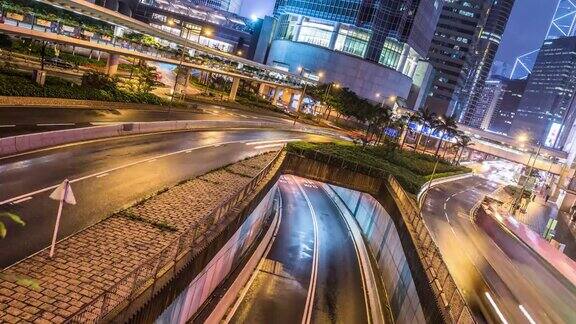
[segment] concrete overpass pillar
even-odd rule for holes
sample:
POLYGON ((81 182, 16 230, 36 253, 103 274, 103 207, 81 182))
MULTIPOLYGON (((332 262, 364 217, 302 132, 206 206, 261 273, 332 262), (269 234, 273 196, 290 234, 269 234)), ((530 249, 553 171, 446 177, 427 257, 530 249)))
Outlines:
POLYGON ((229 100, 231 101, 235 101, 237 93, 239 87, 240 79, 239 77, 234 77, 231 89, 229 96, 229 100))
POLYGON ((268 86, 267 84, 263 83, 261 83, 259 87, 258 95, 265 95, 267 96, 269 91, 268 86))
POLYGON ((305 94, 303 90, 300 90, 299 93, 300 96, 299 97, 296 108, 296 112, 300 112, 302 108, 303 104, 303 99, 304 101, 305 94))
POLYGON ((280 97, 280 94, 283 89, 284 88, 278 87, 276 87, 274 91, 272 102, 273 105, 275 105, 277 104, 280 97))
POLYGON ((106 73, 110 76, 114 76, 117 72, 120 59, 120 55, 116 54, 109 54, 108 57, 107 62, 106 73))
POLYGON ((176 94, 180 94, 185 93, 186 88, 187 88, 190 71, 191 69, 187 67, 178 67, 179 71, 176 75, 175 82, 176 82, 175 87, 174 89, 176 94))

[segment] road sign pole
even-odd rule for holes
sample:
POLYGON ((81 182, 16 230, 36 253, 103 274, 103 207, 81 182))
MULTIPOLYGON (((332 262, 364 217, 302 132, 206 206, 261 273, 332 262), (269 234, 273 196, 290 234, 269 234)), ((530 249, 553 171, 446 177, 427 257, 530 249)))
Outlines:
POLYGON ((61 216, 64 202, 65 202, 69 186, 68 180, 65 180, 64 185, 65 183, 64 188, 62 196, 59 202, 59 205, 53 235, 51 246, 50 250, 49 257, 52 258, 54 254, 57 237, 59 226, 61 216))

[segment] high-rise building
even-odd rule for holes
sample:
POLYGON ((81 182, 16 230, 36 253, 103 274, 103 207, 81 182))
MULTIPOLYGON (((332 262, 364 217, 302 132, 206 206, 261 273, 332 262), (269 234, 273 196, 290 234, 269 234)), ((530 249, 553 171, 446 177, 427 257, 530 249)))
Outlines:
MULTIPOLYGON (((560 37, 573 36, 576 34, 576 2, 572 0, 559 0, 552 19, 549 25, 545 38, 545 40, 552 40, 560 37)), ((513 66, 510 76, 511 79, 526 79, 531 72, 538 54, 539 49, 535 49, 517 57, 513 66)))
POLYGON ((267 48, 257 51, 257 44, 261 35, 262 27, 264 20, 255 21, 224 10, 197 4, 188 0, 141 0, 133 15, 135 19, 145 22, 154 27, 175 35, 188 38, 190 42, 196 43, 225 52, 230 53, 250 59, 254 59, 258 56, 263 56, 267 48))
POLYGON ((204 6, 211 8, 229 12, 239 14, 242 4, 242 0, 184 0, 192 4, 204 6))
POLYGON ((485 113, 489 111, 479 103, 484 91, 485 83, 489 75, 496 53, 498 49, 515 0, 493 0, 485 25, 482 30, 472 57, 472 62, 470 72, 464 90, 465 96, 462 103, 464 109, 461 122, 468 126, 485 129, 488 125, 481 126, 485 113))
POLYGON ((327 1, 305 0, 277 0, 274 14, 278 21, 276 36, 271 44, 267 63, 296 73, 301 69, 324 76, 322 82, 337 82, 351 89, 367 99, 378 100, 385 98, 408 98, 412 84, 412 79, 419 64, 425 64, 425 59, 442 6, 443 0, 337 0, 327 1))
POLYGON ((499 108, 502 99, 503 89, 503 83, 499 80, 487 80, 484 87, 482 92, 478 99, 477 104, 477 109, 482 111, 482 114, 477 115, 482 119, 474 122, 479 125, 478 127, 484 130, 488 129, 488 127, 494 114, 499 108))
POLYGON ((436 71, 435 77, 432 85, 431 94, 428 98, 426 105, 435 112, 441 114, 453 114, 457 107, 456 103, 460 97, 460 93, 470 69, 471 57, 474 53, 481 30, 486 20, 487 14, 492 2, 491 0, 452 0, 446 2, 442 9, 442 12, 435 30, 435 34, 429 51, 428 56, 436 71))
POLYGON ((540 142, 547 146, 561 149, 564 145, 569 132, 573 126, 576 115, 576 111, 574 103, 574 97, 576 89, 576 36, 546 40, 540 50, 531 74, 528 79, 525 91, 516 115, 512 123, 511 135, 527 134, 535 142, 540 142))
POLYGON ((527 81, 526 79, 509 79, 501 77, 499 79, 502 85, 501 96, 502 99, 495 109, 488 128, 491 131, 502 134, 507 135, 509 134, 511 125, 516 113, 524 93, 526 87, 527 81))

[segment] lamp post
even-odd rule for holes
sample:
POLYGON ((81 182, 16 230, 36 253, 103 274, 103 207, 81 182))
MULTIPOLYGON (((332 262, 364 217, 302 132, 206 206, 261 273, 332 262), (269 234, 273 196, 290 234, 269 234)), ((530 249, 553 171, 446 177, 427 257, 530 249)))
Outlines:
POLYGON ((432 174, 429 182, 428 183, 427 187, 423 193, 421 201, 422 201, 422 204, 420 206, 420 213, 422 209, 422 205, 425 203, 425 199, 427 195, 427 194, 430 189, 436 173, 437 168, 439 161, 439 156, 437 156, 436 159, 432 174))
MULTIPOLYGON (((522 197, 527 185, 528 181, 530 178, 534 167, 541 150, 542 146, 542 141, 539 141, 539 145, 537 150, 534 156, 534 160, 531 165, 530 163, 529 165, 530 159, 528 161, 529 167, 527 175, 522 187, 521 188, 520 193, 518 197, 514 199, 509 212, 513 215, 515 209, 518 203, 518 202, 522 200, 522 197)), ((521 142, 525 141, 528 139, 526 135, 521 135, 518 140, 521 142)), ((530 157, 532 156, 531 152, 530 157)))
MULTIPOLYGON (((170 113, 171 107, 173 104, 175 94, 178 81, 178 78, 181 70, 188 44, 189 38, 189 34, 190 30, 187 27, 183 26, 182 27, 185 31, 186 29, 186 34, 184 46, 183 45, 182 51, 179 62, 178 67, 177 73, 176 73, 174 85, 171 97, 168 113, 170 113)), ((186 77, 188 78, 188 74, 186 77)))

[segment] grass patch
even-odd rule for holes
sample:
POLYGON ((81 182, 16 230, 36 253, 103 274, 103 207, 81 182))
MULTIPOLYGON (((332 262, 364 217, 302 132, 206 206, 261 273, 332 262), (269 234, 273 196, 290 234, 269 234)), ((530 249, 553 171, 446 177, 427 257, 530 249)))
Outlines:
MULTIPOLYGON (((393 175, 407 192, 416 194, 424 183, 426 183, 431 177, 436 159, 434 156, 397 149, 392 145, 370 146, 364 147, 347 142, 325 143, 301 142, 293 142, 288 144, 287 149, 290 152, 310 154, 315 151, 339 158, 350 163, 356 163, 362 166, 381 170, 388 174, 393 175)), ((440 178, 470 172, 469 168, 461 166, 453 165, 444 160, 440 160, 437 169, 436 174, 434 178, 440 178)))
POLYGON ((126 210, 119 213, 120 218, 121 216, 130 220, 144 223, 149 224, 163 231, 174 232, 178 230, 177 228, 165 222, 160 222, 152 220, 147 219, 135 214, 130 211, 126 210))

